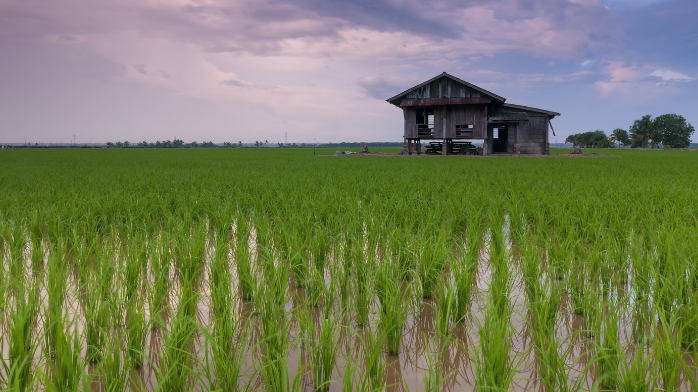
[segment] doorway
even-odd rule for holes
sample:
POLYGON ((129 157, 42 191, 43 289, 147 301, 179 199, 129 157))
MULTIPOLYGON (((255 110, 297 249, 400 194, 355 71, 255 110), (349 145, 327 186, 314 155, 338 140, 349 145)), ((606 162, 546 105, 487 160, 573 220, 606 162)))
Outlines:
POLYGON ((492 153, 507 153, 508 143, 508 125, 505 123, 501 124, 492 124, 492 153))

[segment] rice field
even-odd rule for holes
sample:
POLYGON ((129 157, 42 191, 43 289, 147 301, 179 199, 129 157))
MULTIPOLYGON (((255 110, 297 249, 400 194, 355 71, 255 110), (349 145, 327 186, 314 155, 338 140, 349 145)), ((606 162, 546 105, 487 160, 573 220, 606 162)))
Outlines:
POLYGON ((0 389, 12 391, 525 391, 682 391, 697 390, 698 302, 698 153, 686 151, 613 151, 615 158, 356 157, 313 156, 312 150, 238 149, 230 150, 10 150, 0 152, 0 389))

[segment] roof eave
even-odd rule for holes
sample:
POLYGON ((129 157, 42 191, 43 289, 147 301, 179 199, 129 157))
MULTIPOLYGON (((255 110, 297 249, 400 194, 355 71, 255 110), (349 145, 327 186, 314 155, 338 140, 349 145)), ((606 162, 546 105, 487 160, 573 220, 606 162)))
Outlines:
POLYGON ((512 108, 525 110, 537 112, 545 114, 551 117, 551 119, 557 116, 558 116, 562 115, 559 113, 546 110, 527 106, 508 103, 504 103, 502 106, 504 107, 508 107, 512 108))

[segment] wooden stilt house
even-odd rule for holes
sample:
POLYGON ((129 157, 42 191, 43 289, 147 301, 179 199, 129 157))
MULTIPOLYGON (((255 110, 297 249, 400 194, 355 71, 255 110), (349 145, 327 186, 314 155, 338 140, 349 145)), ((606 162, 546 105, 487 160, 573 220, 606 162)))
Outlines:
POLYGON ((524 106, 505 103, 505 98, 453 76, 445 72, 386 100, 390 103, 401 108, 404 116, 404 139, 407 152, 420 154, 422 150, 422 141, 429 141, 426 153, 459 154, 469 154, 476 151, 471 142, 483 140, 482 154, 549 154, 549 145, 548 136, 551 119, 561 114, 555 112, 524 106))

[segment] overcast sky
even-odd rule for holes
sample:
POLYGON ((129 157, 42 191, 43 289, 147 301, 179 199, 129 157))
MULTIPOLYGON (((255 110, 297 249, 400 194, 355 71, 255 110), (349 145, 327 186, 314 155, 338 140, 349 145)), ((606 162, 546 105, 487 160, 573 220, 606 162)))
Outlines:
POLYGON ((287 132, 289 142, 401 141, 403 129, 401 111, 384 100, 444 71, 505 97, 510 102, 561 112, 553 122, 557 135, 550 140, 562 142, 569 133, 626 128, 643 115, 679 114, 698 127, 698 0, 201 0, 0 0, 0 142, 69 142, 75 134, 76 142, 151 141, 178 138, 188 141, 283 142, 287 132))

